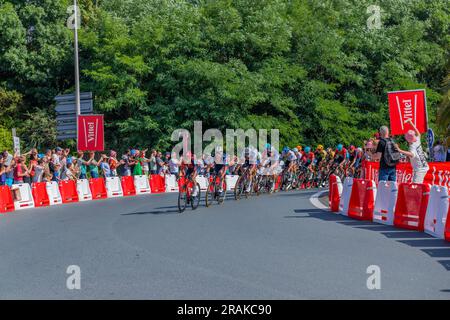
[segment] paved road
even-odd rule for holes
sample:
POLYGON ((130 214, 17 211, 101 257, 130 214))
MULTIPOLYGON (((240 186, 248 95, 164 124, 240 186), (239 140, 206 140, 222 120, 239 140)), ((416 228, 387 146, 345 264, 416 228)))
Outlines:
POLYGON ((315 191, 303 191, 261 196, 237 202, 231 199, 223 205, 210 208, 201 207, 193 212, 189 210, 182 214, 176 212, 176 194, 148 195, 129 198, 119 198, 22 211, 0 217, 0 298, 42 298, 46 299, 103 298, 246 299, 351 298, 373 299, 396 298, 450 298, 450 244, 431 238, 424 234, 353 220, 315 208, 308 199, 315 191), (67 290, 66 285, 66 270, 69 265, 78 265, 81 269, 81 290, 67 290), (378 265, 381 269, 381 290, 368 290, 366 285, 368 265, 378 265))

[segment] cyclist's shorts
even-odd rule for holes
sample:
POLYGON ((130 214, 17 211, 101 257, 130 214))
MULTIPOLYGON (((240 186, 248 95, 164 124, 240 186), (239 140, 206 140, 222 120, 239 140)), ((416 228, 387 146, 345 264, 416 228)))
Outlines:
POLYGON ((216 164, 214 168, 216 174, 220 174, 219 173, 225 165, 223 164, 216 164))
POLYGON ((285 163, 285 167, 288 168, 290 166, 291 162, 290 160, 286 160, 285 163))
POLYGON ((195 171, 196 173, 196 169, 195 167, 193 168, 187 168, 186 171, 186 178, 189 178, 195 171))
POLYGON ((334 160, 334 162, 339 164, 343 162, 344 161, 344 157, 340 156, 338 157, 334 160))

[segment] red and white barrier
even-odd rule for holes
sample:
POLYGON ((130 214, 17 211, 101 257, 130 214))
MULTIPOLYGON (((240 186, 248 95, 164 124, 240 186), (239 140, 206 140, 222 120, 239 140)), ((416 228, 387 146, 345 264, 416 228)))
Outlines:
POLYGON ((53 181, 49 182, 46 182, 46 190, 49 198, 50 204, 51 205, 63 204, 62 203, 62 198, 60 192, 59 186, 57 182, 53 181))
POLYGON ((104 199, 108 198, 107 197, 107 192, 105 184, 105 180, 102 178, 91 178, 89 181, 89 185, 91 192, 93 200, 104 199))
POLYGON ((347 216, 348 212, 348 210, 351 194, 353 182, 353 178, 348 177, 344 179, 342 192, 339 205, 339 210, 340 214, 347 216))
POLYGON ((89 181, 86 179, 80 179, 78 180, 77 181, 77 191, 79 199, 79 201, 88 201, 92 200, 92 194, 89 185, 89 181))
POLYGON ((48 206, 50 205, 50 202, 48 194, 46 188, 46 183, 44 182, 39 182, 37 183, 33 183, 31 188, 32 190, 32 194, 34 201, 35 207, 39 207, 48 206))
POLYGON ((165 178, 165 191, 168 192, 178 192, 179 190, 176 177, 175 175, 166 175, 165 178))
POLYGON ((379 223, 392 226, 394 223, 394 210, 397 199, 398 191, 398 186, 396 182, 388 181, 380 181, 378 185, 376 198, 374 211, 373 216, 373 221, 379 223))
POLYGON ((144 194, 151 193, 151 190, 148 177, 144 175, 140 175, 142 176, 134 176, 134 185, 136 190, 136 194, 144 194))
POLYGON ((164 193, 165 191, 165 177, 158 174, 152 174, 154 175, 150 175, 149 179, 150 189, 151 189, 151 193, 164 193))
POLYGON ((123 193, 121 181, 120 177, 107 177, 105 181, 105 185, 107 192, 107 197, 109 198, 118 197, 122 197, 123 193))
POLYGON ((339 212, 339 205, 343 188, 342 182, 341 181, 339 177, 333 174, 329 176, 329 204, 331 212, 339 212))
POLYGON ((437 238, 444 239, 444 234, 446 221, 449 210, 449 196, 447 187, 437 186, 431 186, 429 202, 428 207, 426 213, 424 224, 424 231, 429 234, 437 238))
MULTIPOLYGON (((31 189, 29 184, 28 183, 24 183, 22 184, 16 184, 12 186, 11 190, 18 190, 19 195, 18 193, 18 199, 14 199, 14 202, 15 210, 20 210, 29 208, 33 208, 35 207, 31 189)), ((13 191, 13 192, 17 192, 17 191, 13 191)))
POLYGON ((7 186, 0 186, 0 213, 4 213, 14 211, 15 207, 10 188, 7 186))
POLYGON ((122 176, 121 179, 121 181, 123 193, 124 196, 132 196, 136 195, 136 190, 134 182, 134 178, 131 176, 122 176))
POLYGON ((201 192, 202 191, 206 191, 209 183, 208 179, 204 176, 202 175, 198 175, 196 178, 197 183, 199 183, 201 192))
POLYGON ((59 182, 59 188, 62 200, 62 203, 68 203, 79 202, 79 198, 77 190, 77 186, 74 180, 64 180, 59 182))
POLYGON ((357 179, 353 179, 352 189, 348 209, 348 216, 355 219, 360 220, 365 220, 372 221, 376 195, 376 188, 374 180, 357 179))
POLYGON ((430 190, 430 185, 428 184, 401 183, 399 186, 397 202, 394 213, 394 226, 402 228, 420 231, 424 231, 424 221, 429 200, 430 190))
POLYGON ((225 178, 226 185, 227 187, 227 191, 233 191, 235 188, 237 181, 239 177, 239 175, 226 175, 225 178))

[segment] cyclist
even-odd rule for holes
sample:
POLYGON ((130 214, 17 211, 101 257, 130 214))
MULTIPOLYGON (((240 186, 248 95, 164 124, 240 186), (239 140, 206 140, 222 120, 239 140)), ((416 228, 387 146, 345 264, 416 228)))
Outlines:
POLYGON ((267 169, 265 173, 273 177, 272 181, 271 192, 273 192, 275 188, 275 185, 276 177, 279 167, 279 160, 280 160, 278 151, 272 146, 268 143, 267 143, 263 152, 261 156, 261 163, 263 167, 267 169))
POLYGON ((326 161, 327 156, 327 152, 324 150, 324 146, 319 144, 317 147, 315 152, 314 153, 316 161, 318 167, 320 167, 322 166, 324 161, 326 161))
POLYGON ((346 148, 344 148, 342 144, 338 144, 336 148, 335 155, 335 163, 338 163, 341 167, 342 168, 348 158, 348 153, 346 148))
MULTIPOLYGON (((223 152, 221 147, 217 147, 216 150, 214 159, 215 161, 214 169, 216 176, 216 177, 220 177, 222 181, 226 178, 225 177, 228 167, 228 158, 227 154, 223 152)), ((219 192, 222 193, 223 191, 223 184, 220 184, 219 192)))
POLYGON ((285 164, 285 169, 290 173, 289 175, 289 179, 293 178, 292 177, 292 172, 293 174, 295 166, 295 162, 297 159, 295 152, 288 147, 284 147, 282 151, 282 153, 281 157, 283 160, 285 164))
POLYGON ((355 146, 351 145, 349 148, 349 158, 348 160, 350 164, 349 165, 352 171, 352 175, 354 176, 356 171, 357 171, 361 163, 362 157, 362 149, 360 148, 357 149, 355 146))
POLYGON ((314 153, 312 152, 310 147, 308 145, 304 150, 304 154, 302 158, 304 166, 308 168, 311 172, 311 169, 312 171, 311 164, 313 164, 315 157, 314 153))
POLYGON ((192 197, 196 197, 199 191, 197 187, 196 179, 197 175, 197 165, 194 154, 193 156, 191 152, 187 152, 185 157, 182 157, 181 165, 180 169, 180 173, 184 173, 183 174, 186 180, 190 180, 192 182, 193 186, 192 197))

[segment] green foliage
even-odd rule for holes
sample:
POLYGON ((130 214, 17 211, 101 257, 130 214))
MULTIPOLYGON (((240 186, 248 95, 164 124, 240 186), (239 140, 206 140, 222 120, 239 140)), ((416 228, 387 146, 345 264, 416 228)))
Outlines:
POLYGON ((10 152, 13 148, 13 141, 12 134, 11 130, 8 129, 3 127, 0 125, 0 152, 4 151, 5 150, 10 150, 10 152))
MULTIPOLYGON (((388 123, 387 92, 400 89, 427 88, 429 121, 434 129, 439 119, 442 129, 448 105, 443 102, 438 115, 438 106, 442 100, 442 81, 448 73, 450 11, 447 0, 380 0, 382 29, 367 30, 367 6, 374 4, 372 0, 213 0, 113 0, 105 1, 81 0, 82 28, 79 33, 80 49, 81 89, 94 91, 96 112, 105 114, 107 147, 120 149, 130 146, 150 146, 164 148, 171 146, 170 135, 175 128, 192 129, 194 120, 203 120, 203 128, 280 128, 281 145, 314 144, 334 145, 338 143, 359 144, 383 124, 388 123)), ((53 97, 58 94, 73 91, 73 62, 72 33, 66 27, 68 0, 14 1, 1 0, 0 5, 0 87, 0 102, 7 112, 0 111, 0 125, 19 127, 26 144, 43 146, 54 142, 53 97)))

